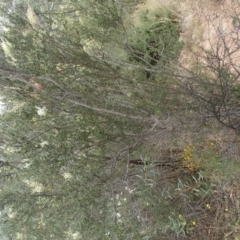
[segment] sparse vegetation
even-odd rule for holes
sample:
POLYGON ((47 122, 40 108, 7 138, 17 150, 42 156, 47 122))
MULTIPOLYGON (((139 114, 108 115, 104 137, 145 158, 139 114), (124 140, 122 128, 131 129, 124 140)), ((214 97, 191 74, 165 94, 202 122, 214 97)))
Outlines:
MULTIPOLYGON (((1 31, 0 81, 2 99, 5 109, 0 118, 1 145, 0 178, 1 182, 0 195, 0 239, 62 239, 66 240, 83 239, 147 239, 151 240, 166 239, 212 239, 238 239, 240 235, 239 218, 240 171, 239 156, 239 67, 236 58, 239 53, 238 37, 236 33, 237 15, 231 14, 229 35, 222 34, 224 29, 215 26, 216 22, 208 20, 208 29, 217 31, 217 38, 212 34, 207 47, 200 44, 203 39, 196 35, 193 43, 189 33, 181 27, 184 18, 172 0, 170 5, 165 3, 154 9, 141 1, 100 1, 91 0, 71 1, 60 0, 41 3, 28 1, 2 1, 1 11, 5 18, 1 20, 4 27, 1 31), (184 65, 186 50, 191 49, 191 64, 184 65), (184 43, 178 40, 183 33, 184 43)), ((201 25, 201 35, 206 33, 201 25)))

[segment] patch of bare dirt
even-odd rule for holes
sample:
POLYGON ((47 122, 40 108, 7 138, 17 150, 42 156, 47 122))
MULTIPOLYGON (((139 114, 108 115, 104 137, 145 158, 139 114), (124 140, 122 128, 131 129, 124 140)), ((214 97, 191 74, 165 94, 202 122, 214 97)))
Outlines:
POLYGON ((207 53, 217 56, 221 59, 221 63, 226 65, 231 63, 231 71, 240 71, 240 66, 238 63, 240 59, 240 46, 239 42, 240 36, 240 14, 240 3, 232 0, 225 0, 223 1, 213 1, 210 3, 202 4, 202 1, 198 1, 189 8, 187 13, 182 20, 182 24, 183 32, 181 38, 185 43, 185 47, 182 52, 180 59, 180 63, 185 67, 191 67, 194 63, 207 61, 207 53))

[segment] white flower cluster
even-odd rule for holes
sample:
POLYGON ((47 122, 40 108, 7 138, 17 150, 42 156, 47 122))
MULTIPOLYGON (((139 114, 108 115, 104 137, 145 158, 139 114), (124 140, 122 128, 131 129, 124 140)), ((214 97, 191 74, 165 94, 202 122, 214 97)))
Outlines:
POLYGON ((126 192, 127 190, 131 195, 135 190, 136 189, 132 189, 127 186, 125 188, 126 192))
POLYGON ((39 17, 38 17, 31 6, 28 6, 27 13, 26 12, 26 17, 27 17, 29 22, 35 30, 36 29, 40 28, 40 26, 41 26, 39 17))
POLYGON ((37 110, 37 114, 40 116, 46 116, 47 112, 47 108, 45 106, 41 108, 42 107, 35 106, 35 107, 37 110))
POLYGON ((67 239, 76 240, 82 239, 82 235, 78 232, 73 232, 70 230, 65 232, 67 236, 67 239))
POLYGON ((11 218, 15 218, 17 214, 17 212, 13 212, 13 209, 11 208, 9 208, 8 213, 8 217, 11 218))
POLYGON ((65 180, 70 180, 74 177, 73 176, 68 170, 65 166, 64 166, 60 168, 59 173, 65 180))
POLYGON ((115 214, 117 222, 118 223, 122 223, 122 221, 121 214, 118 212, 115 213, 115 214))
POLYGON ((100 48, 101 50, 101 46, 97 41, 93 40, 89 40, 85 42, 84 42, 83 46, 83 50, 90 55, 94 55, 94 56, 98 54, 99 54, 100 48))
POLYGON ((32 188, 32 192, 35 193, 33 192, 37 192, 39 193, 43 191, 44 187, 42 184, 37 182, 33 180, 25 180, 22 182, 27 183, 25 184, 32 188))
POLYGON ((40 146, 43 148, 48 145, 49 145, 49 142, 48 141, 44 141, 40 143, 40 146))
POLYGON ((24 234, 19 232, 16 233, 16 238, 19 240, 23 240, 24 238, 24 234))
POLYGON ((11 61, 12 64, 13 62, 14 66, 17 60, 14 58, 13 54, 13 52, 12 48, 13 50, 12 44, 5 39, 2 39, 1 46, 7 59, 11 61))
POLYGON ((123 197, 120 198, 120 195, 124 194, 121 192, 119 196, 119 194, 116 194, 116 197, 115 197, 117 201, 116 205, 119 206, 121 206, 123 202, 126 202, 127 200, 127 198, 123 197))
POLYGON ((68 172, 64 172, 63 174, 62 172, 62 176, 63 176, 65 180, 69 180, 73 178, 72 174, 68 172))
POLYGON ((23 159, 22 162, 24 163, 23 168, 24 168, 28 169, 31 165, 32 164, 30 160, 28 159, 23 159))

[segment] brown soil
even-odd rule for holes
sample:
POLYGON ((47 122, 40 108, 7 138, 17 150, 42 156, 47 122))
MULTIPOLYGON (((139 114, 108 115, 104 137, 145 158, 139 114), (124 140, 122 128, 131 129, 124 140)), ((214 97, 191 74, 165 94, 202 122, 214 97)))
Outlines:
POLYGON ((240 70, 240 66, 237 65, 240 57, 239 45, 240 29, 240 20, 238 17, 240 13, 240 4, 233 0, 213 1, 210 3, 203 4, 202 1, 198 0, 195 4, 188 8, 188 12, 185 16, 182 12, 182 26, 183 32, 181 38, 185 43, 185 47, 182 52, 180 59, 180 63, 185 67, 191 67, 192 64, 198 62, 203 62, 207 61, 206 53, 212 54, 221 58, 221 63, 225 65, 231 63, 231 70, 236 71, 240 70))

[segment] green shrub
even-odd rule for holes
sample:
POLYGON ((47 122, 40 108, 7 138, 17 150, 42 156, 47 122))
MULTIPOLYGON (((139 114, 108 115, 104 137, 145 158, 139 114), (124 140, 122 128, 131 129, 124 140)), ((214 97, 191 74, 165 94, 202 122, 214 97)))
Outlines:
POLYGON ((164 9, 159 9, 152 12, 147 11, 143 11, 139 13, 139 22, 134 28, 129 35, 128 44, 128 48, 130 51, 130 60, 143 64, 143 66, 150 67, 154 66, 158 67, 169 65, 173 61, 177 59, 180 53, 182 47, 182 43, 178 41, 180 34, 180 30, 178 22, 176 15, 172 13, 172 11, 164 9))

